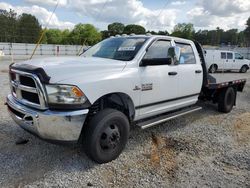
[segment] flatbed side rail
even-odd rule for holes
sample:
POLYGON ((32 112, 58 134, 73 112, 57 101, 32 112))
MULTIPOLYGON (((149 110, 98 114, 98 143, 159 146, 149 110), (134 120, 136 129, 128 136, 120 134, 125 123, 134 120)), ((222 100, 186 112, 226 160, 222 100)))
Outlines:
POLYGON ((216 89, 225 88, 231 86, 237 86, 237 91, 243 91, 243 89, 246 83, 246 79, 237 79, 239 80, 227 81, 229 82, 213 83, 208 83, 206 86, 207 89, 216 89))

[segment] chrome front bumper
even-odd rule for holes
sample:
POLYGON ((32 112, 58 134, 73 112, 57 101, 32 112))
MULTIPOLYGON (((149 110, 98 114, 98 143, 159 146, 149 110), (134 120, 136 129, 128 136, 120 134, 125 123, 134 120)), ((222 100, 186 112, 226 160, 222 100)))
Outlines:
POLYGON ((31 133, 36 135, 41 138, 46 140, 68 142, 77 142, 80 136, 83 125, 89 110, 88 109, 73 111, 49 111, 51 110, 42 111, 36 110, 23 105, 18 102, 14 99, 12 95, 8 95, 7 100, 8 110, 13 120, 24 129, 31 133))

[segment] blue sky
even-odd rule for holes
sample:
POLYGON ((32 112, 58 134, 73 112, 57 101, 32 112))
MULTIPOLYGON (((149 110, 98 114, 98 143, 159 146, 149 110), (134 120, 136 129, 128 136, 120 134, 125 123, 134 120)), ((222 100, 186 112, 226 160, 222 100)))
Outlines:
MULTIPOLYGON (((76 23, 91 23, 101 30, 105 29, 109 23, 116 22, 121 22, 125 24, 141 24, 149 30, 166 30, 171 31, 176 24, 179 23, 189 22, 193 23, 196 29, 214 29, 218 27, 225 29, 236 28, 240 30, 244 29, 247 18, 250 17, 250 0, 176 0, 126 0, 128 1, 120 0, 59 0, 59 5, 49 24, 49 28, 58 28, 63 29, 67 28, 72 29, 76 23)), ((33 14, 37 17, 42 25, 45 26, 55 6, 57 0, 10 0, 6 1, 0 1, 0 9, 14 9, 19 14, 24 12, 33 14)))

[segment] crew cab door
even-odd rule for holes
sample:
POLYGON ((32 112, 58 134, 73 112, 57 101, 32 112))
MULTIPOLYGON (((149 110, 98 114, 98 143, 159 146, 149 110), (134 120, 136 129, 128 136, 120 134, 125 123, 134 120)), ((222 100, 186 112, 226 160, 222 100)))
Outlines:
MULTIPOLYGON (((165 111, 175 105, 168 103, 175 98, 177 98, 182 95, 178 91, 179 86, 179 82, 178 65, 168 65, 166 61, 166 64, 157 65, 157 62, 154 66, 154 64, 146 66, 140 66, 139 70, 141 78, 141 84, 140 88, 141 96, 140 106, 136 107, 136 110, 139 110, 139 115, 140 113, 141 118, 158 114, 165 111)), ((149 60, 153 59, 156 63, 157 60, 167 58, 168 49, 171 45, 171 42, 167 40, 162 40, 160 39, 153 42, 148 48, 143 60, 149 60)))
POLYGON ((203 74, 202 67, 200 62, 198 53, 194 45, 188 43, 178 42, 176 40, 175 44, 176 46, 181 48, 181 52, 180 61, 178 68, 179 79, 180 83, 179 91, 178 91, 185 100, 185 102, 189 101, 193 101, 194 102, 198 100, 198 97, 201 90, 203 78, 203 74))

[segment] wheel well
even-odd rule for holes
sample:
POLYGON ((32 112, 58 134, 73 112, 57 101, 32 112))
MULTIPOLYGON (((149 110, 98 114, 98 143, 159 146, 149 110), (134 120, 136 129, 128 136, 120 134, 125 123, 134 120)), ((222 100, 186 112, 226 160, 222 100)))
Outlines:
POLYGON ((210 66, 210 70, 213 65, 217 68, 215 69, 218 69, 218 65, 217 64, 213 64, 210 66))
POLYGON ((247 67, 248 70, 250 67, 246 64, 245 64, 240 68, 245 67, 247 67))
POLYGON ((106 108, 110 108, 115 109, 122 112, 123 113, 127 116, 130 122, 132 122, 135 116, 135 110, 134 105, 132 100, 127 94, 123 93, 111 93, 101 97, 94 102, 90 108, 89 115, 87 116, 91 117, 92 116, 99 111, 106 108))

